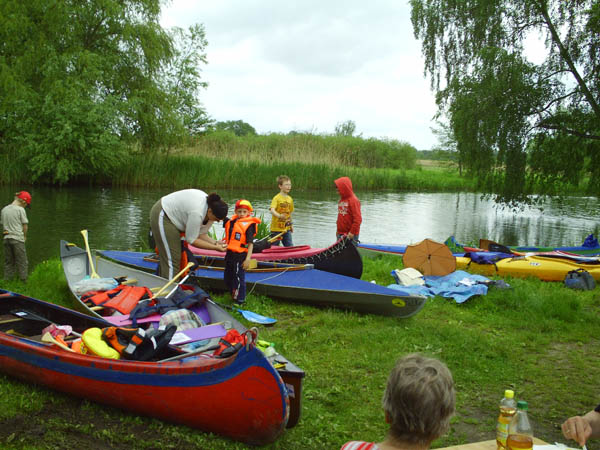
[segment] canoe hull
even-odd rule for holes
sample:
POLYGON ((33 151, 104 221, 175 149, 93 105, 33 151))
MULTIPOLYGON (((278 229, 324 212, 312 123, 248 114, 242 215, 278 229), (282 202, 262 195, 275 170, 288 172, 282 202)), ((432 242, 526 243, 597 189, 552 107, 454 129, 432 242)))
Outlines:
MULTIPOLYGON (((312 264, 315 269, 356 278, 361 278, 363 270, 363 265, 360 253, 352 241, 347 239, 343 239, 328 248, 315 249, 305 246, 299 246, 294 248, 276 247, 268 249, 263 252, 253 254, 253 258, 260 261, 264 261, 293 264, 312 264)), ((223 253, 191 247, 192 252, 199 257, 203 256, 216 257, 223 256, 223 253)))
MULTIPOLYGON (((303 380, 305 376, 305 372, 280 354, 277 353, 268 359, 274 359, 285 362, 285 366, 277 370, 282 379, 288 391, 290 412, 286 428, 292 428, 297 424, 301 416, 303 380)), ((96 258, 95 267, 100 277, 116 277, 125 276, 129 279, 137 279, 137 284, 149 287, 163 286, 167 280, 142 270, 138 270, 134 268, 113 262, 104 258, 96 258)), ((70 286, 91 273, 89 262, 86 251, 65 241, 61 241, 60 248, 61 260, 66 278, 70 286)), ((221 307, 210 301, 205 304, 204 319, 210 319, 214 322, 229 321, 238 332, 243 333, 248 329, 221 307)), ((79 306, 85 313, 102 318, 97 312, 89 308, 77 295, 73 294, 79 306)))
MULTIPOLYGON (((286 389, 280 376, 258 349, 252 347, 244 348, 232 357, 223 359, 194 357, 168 362, 148 362, 107 359, 65 351, 29 338, 13 336, 4 332, 7 326, 15 328, 14 323, 0 325, 0 370, 9 375, 71 394, 141 414, 219 434, 251 444, 265 444, 275 441, 285 428, 289 413, 289 401, 286 389)), ((106 322, 48 303, 0 290, 0 314, 9 314, 11 310, 23 308, 65 324, 73 324, 82 331, 82 327, 107 326, 106 322)), ((31 323, 16 323, 28 329, 31 323)), ((36 327, 44 326, 34 320, 36 327)))
POLYGON ((526 256, 524 257, 506 258, 498 261, 494 264, 479 264, 472 262, 470 258, 466 257, 457 257, 457 269, 463 269, 479 273, 488 276, 498 275, 501 276, 509 276, 521 278, 534 277, 544 281, 563 281, 569 271, 581 268, 585 269, 593 276, 596 281, 600 281, 600 264, 589 264, 579 263, 566 259, 538 256, 526 256))
MULTIPOLYGON (((249 271, 246 274, 247 291, 259 293, 273 298, 319 306, 332 307, 359 312, 406 318, 414 315, 422 309, 426 301, 426 297, 413 295, 353 278, 314 269, 260 273, 249 271)), ((148 254, 113 250, 97 252, 102 256, 126 265, 152 272, 156 270, 157 262, 143 260, 148 254)), ((207 290, 223 292, 227 290, 223 278, 223 272, 214 269, 198 268, 194 274, 200 286, 207 290)))

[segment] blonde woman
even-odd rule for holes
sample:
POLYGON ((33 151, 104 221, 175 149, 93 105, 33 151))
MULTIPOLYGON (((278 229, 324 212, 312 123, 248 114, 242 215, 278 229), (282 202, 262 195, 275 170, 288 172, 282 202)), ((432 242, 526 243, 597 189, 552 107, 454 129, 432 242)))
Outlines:
POLYGON ((447 432, 450 420, 455 410, 455 393, 452 375, 446 365, 439 360, 418 354, 410 354, 398 360, 389 377, 382 402, 386 421, 390 426, 387 436, 381 443, 358 441, 346 442, 340 450, 392 450, 396 449, 427 450, 433 441, 447 432))

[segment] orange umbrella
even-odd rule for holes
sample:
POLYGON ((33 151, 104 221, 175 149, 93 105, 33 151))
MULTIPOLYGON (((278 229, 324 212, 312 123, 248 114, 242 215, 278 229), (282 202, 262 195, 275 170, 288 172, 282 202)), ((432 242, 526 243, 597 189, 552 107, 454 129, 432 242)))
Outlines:
POLYGON ((446 275, 456 270, 456 259, 447 245, 429 239, 425 239, 419 243, 407 246, 403 258, 403 263, 405 267, 411 267, 416 269, 425 275, 432 275, 441 276, 446 275))

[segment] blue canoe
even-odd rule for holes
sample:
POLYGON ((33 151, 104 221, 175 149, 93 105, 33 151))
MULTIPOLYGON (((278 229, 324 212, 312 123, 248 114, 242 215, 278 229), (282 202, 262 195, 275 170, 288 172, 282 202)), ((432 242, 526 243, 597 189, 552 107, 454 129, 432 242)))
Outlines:
MULTIPOLYGON (((406 318, 414 315, 422 309, 426 301, 426 297, 392 289, 362 280, 315 269, 310 266, 304 266, 263 262, 259 262, 257 269, 246 271, 247 292, 255 292, 272 298, 318 306, 331 307, 359 312, 406 318)), ((199 285, 209 291, 226 291, 227 289, 223 280, 223 258, 206 257, 201 260, 201 266, 195 270, 194 275, 199 285)), ((155 273, 158 265, 150 253, 108 250, 96 251, 102 257, 133 267, 155 273)))

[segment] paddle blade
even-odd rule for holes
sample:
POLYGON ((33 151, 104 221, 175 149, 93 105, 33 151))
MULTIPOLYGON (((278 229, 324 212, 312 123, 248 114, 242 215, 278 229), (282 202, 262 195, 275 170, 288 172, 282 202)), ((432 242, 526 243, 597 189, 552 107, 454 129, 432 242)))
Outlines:
POLYGON ((41 321, 47 323, 51 323, 51 321, 32 312, 24 310, 12 310, 10 313, 20 318, 25 319, 41 321))
POLYGON ((233 309, 240 313, 245 318, 249 321, 252 322, 267 325, 271 325, 277 322, 277 320, 269 317, 263 316, 254 312, 233 307, 233 309))
POLYGON ((55 339, 50 333, 51 332, 46 332, 42 337, 42 342, 48 343, 52 343, 67 351, 71 352, 75 352, 71 348, 55 339))

